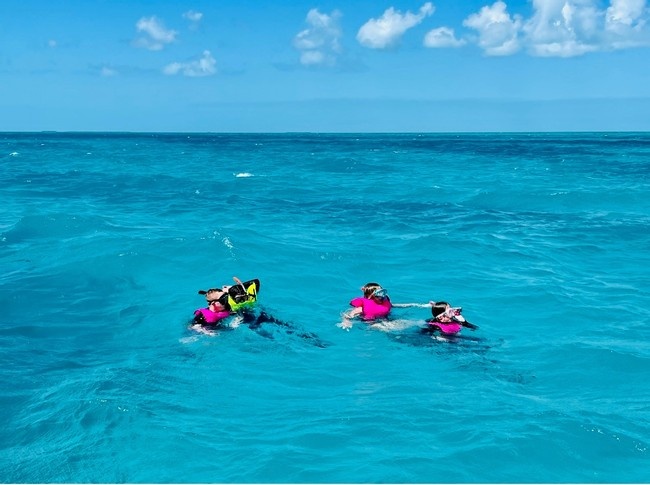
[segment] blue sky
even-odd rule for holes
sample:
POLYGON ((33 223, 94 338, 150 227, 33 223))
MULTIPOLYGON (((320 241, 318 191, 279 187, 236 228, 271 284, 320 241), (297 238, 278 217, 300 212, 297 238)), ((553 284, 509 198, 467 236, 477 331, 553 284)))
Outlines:
POLYGON ((650 130, 650 5, 644 0, 435 1, 271 1, 57 0, 2 0, 0 7, 0 131, 129 131, 230 132, 381 132, 650 130))

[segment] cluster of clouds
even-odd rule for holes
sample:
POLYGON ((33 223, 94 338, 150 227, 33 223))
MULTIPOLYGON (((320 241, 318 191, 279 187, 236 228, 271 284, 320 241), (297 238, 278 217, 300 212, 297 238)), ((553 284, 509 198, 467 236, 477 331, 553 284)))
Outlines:
MULTIPOLYGON (((521 15, 509 13, 505 1, 498 0, 465 18, 461 23, 467 32, 458 35, 453 28, 446 26, 436 27, 426 32, 421 43, 428 48, 459 48, 466 45, 477 45, 487 56, 508 56, 522 51, 534 56, 559 57, 574 57, 590 52, 630 48, 650 45, 650 37, 647 25, 650 18, 650 11, 645 0, 611 0, 606 8, 598 7, 603 3, 597 0, 532 0, 533 15, 525 20, 521 15)), ((307 15, 306 22, 308 27, 294 37, 294 47, 300 51, 300 60, 303 65, 334 65, 341 50, 340 41, 342 34, 340 24, 341 12, 337 10, 328 15, 312 8, 307 15)), ((390 7, 379 17, 370 19, 357 30, 356 39, 360 45, 373 49, 395 48, 407 31, 423 22, 434 14, 435 8, 431 2, 426 2, 415 14, 409 11, 403 13, 390 7)))
MULTIPOLYGON (((133 42, 134 47, 142 48, 153 51, 161 51, 168 45, 176 42, 179 33, 175 30, 167 28, 162 20, 154 16, 149 17, 141 17, 135 25, 138 36, 133 42)), ((204 50, 200 57, 184 62, 173 62, 165 66, 161 71, 167 75, 175 75, 180 74, 190 77, 200 77, 213 75, 217 73, 216 61, 209 50, 204 50)), ((197 30, 203 18, 203 13, 194 10, 190 10, 182 14, 183 18, 190 22, 190 30, 197 30)), ((112 76, 117 74, 115 70, 104 67, 100 73, 104 76, 112 76)))
MULTIPOLYGON (((461 20, 464 31, 460 33, 450 26, 438 26, 427 30, 422 39, 422 45, 427 48, 459 48, 469 45, 477 46, 488 56, 506 56, 521 52, 534 56, 551 57, 573 57, 591 52, 650 46, 650 33, 648 26, 650 11, 646 0, 610 0, 605 8, 601 0, 530 0, 532 15, 528 18, 509 12, 507 4, 502 0, 498 0, 461 20)), ((307 26, 293 37, 293 45, 299 52, 301 64, 305 66, 335 66, 343 52, 341 41, 343 34, 341 23, 342 13, 337 9, 328 14, 313 8, 307 14, 305 21, 307 26)), ((356 32, 356 41, 363 47, 376 50, 396 48, 410 29, 429 21, 436 11, 432 2, 426 2, 415 12, 408 11, 404 13, 390 6, 380 16, 367 20, 356 32)), ((156 16, 141 17, 135 25, 137 37, 132 41, 135 47, 158 52, 178 40, 179 32, 170 29, 156 16)), ((167 75, 182 75, 192 77, 212 76, 217 72, 216 61, 208 49, 200 55, 183 62, 173 62, 163 67, 162 72, 167 75)), ((203 19, 203 13, 191 10, 182 14, 191 31, 197 29, 203 19)), ((118 73, 114 68, 104 67, 101 71, 102 76, 113 76, 118 73)), ((52 40, 49 47, 56 47, 56 42, 52 40)))

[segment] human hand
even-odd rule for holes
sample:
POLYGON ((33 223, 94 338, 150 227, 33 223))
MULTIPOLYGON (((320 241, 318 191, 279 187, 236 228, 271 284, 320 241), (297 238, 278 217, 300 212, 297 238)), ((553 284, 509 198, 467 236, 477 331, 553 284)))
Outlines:
POLYGON ((349 331, 350 327, 351 329, 353 325, 352 321, 346 318, 345 318, 338 326, 343 329, 349 331))

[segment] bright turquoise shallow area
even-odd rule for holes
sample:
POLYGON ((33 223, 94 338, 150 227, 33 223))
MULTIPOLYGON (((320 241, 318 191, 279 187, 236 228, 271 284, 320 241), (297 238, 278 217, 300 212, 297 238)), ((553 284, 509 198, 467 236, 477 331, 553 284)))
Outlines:
POLYGON ((0 133, 0 481, 12 482, 648 482, 650 462, 650 133, 522 134, 22 134, 0 133), (379 280, 397 303, 448 299, 481 328, 452 342, 418 333, 429 313, 425 308, 395 309, 391 320, 372 327, 359 322, 348 332, 337 325, 361 284, 379 280), (232 282, 231 276, 261 279, 260 307, 285 323, 221 330, 210 336, 187 328, 193 310, 204 303, 196 290, 232 282))

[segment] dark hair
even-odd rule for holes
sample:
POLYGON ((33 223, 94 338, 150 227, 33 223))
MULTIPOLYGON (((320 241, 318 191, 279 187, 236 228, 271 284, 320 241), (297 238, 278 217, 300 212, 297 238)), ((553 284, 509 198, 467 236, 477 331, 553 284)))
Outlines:
POLYGON ((443 301, 438 301, 440 302, 435 302, 433 306, 432 307, 432 316, 437 319, 438 317, 446 311, 447 307, 449 304, 447 302, 443 301))
POLYGON ((370 282, 365 285, 362 288, 363 294, 364 292, 364 297, 369 298, 377 289, 381 288, 381 285, 375 282, 370 282))

